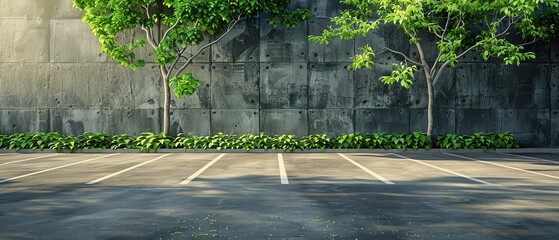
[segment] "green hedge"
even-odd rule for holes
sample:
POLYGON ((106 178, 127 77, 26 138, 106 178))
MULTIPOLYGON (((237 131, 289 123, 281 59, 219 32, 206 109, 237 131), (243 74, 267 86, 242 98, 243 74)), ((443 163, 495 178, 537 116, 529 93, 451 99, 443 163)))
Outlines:
POLYGON ((512 148, 518 148, 520 147, 516 139, 512 134, 507 132, 500 134, 495 134, 485 133, 479 132, 481 133, 475 133, 471 135, 461 134, 454 134, 438 135, 437 138, 436 145, 441 148, 449 149, 453 150, 460 149, 481 149, 485 150, 489 149, 512 148))
MULTIPOLYGON (((161 148, 168 149, 214 149, 218 150, 229 149, 243 149, 247 151, 254 149, 280 149, 287 151, 317 149, 397 149, 401 150, 414 149, 430 149, 432 144, 429 138, 421 132, 416 132, 409 134, 384 134, 380 133, 368 134, 357 133, 353 134, 343 134, 331 139, 324 134, 317 134, 298 138, 292 135, 284 135, 268 136, 263 134, 227 135, 220 133, 213 136, 197 136, 189 135, 168 136, 164 134, 144 133, 134 137, 125 134, 113 136, 103 133, 85 133, 79 136, 65 136, 55 132, 49 133, 25 133, 9 135, 0 135, 0 149, 14 149, 18 151, 22 149, 54 149, 58 151, 67 150, 74 152, 78 149, 137 149, 143 152, 156 151, 161 148)), ((437 136, 436 147, 450 149, 469 149, 480 148, 485 150, 499 148, 519 148, 518 143, 513 135, 509 133, 498 134, 482 133, 476 133, 471 135, 451 134, 437 136)))

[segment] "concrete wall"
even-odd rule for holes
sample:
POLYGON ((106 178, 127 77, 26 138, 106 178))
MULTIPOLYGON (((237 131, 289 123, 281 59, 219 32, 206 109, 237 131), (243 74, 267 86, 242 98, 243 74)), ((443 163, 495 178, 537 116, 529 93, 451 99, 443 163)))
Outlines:
MULTIPOLYGON (((289 134, 304 135, 318 133, 336 134, 358 132, 408 132, 426 130, 426 87, 420 73, 410 91, 397 86, 385 86, 377 78, 391 72, 391 64, 400 59, 390 54, 379 55, 374 70, 353 72, 344 69, 359 47, 371 42, 379 47, 387 46, 417 55, 416 51, 396 29, 386 27, 369 36, 351 41, 337 41, 327 46, 307 42, 307 35, 320 33, 330 23, 328 18, 336 14, 342 7, 336 0, 302 0, 297 3, 312 10, 315 19, 297 29, 273 29, 265 23, 265 17, 251 19, 238 26, 227 38, 203 53, 189 69, 206 83, 192 96, 174 100, 172 106, 172 133, 189 132, 202 135, 214 134, 218 132, 241 134, 246 133, 289 134)), ((137 134, 144 131, 160 132, 162 89, 158 71, 152 63, 135 72, 119 66, 102 54, 97 40, 81 20, 81 13, 73 8, 70 0, 0 0, 0 130, 0 134, 33 131, 58 131, 68 134, 80 134, 84 131, 137 134)), ((559 41, 539 43, 529 48, 537 53, 538 58, 519 67, 505 66, 496 61, 485 62, 475 55, 467 56, 456 68, 447 70, 436 88, 436 106, 435 133, 470 133, 480 131, 500 132, 509 131, 516 133, 523 146, 559 146, 559 41)))

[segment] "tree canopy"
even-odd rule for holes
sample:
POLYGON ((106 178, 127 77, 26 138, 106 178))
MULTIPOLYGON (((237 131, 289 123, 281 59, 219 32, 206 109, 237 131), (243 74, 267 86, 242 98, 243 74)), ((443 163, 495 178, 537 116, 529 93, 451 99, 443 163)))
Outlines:
POLYGON ((83 21, 91 26, 93 34, 98 37, 101 44, 101 51, 124 66, 134 69, 145 65, 146 60, 138 57, 137 50, 145 47, 149 47, 157 65, 159 65, 165 89, 164 124, 164 132, 169 133, 169 108, 170 102, 169 89, 172 85, 174 93, 178 97, 192 94, 202 82, 186 70, 195 57, 205 49, 216 43, 228 34, 238 22, 261 13, 266 13, 270 16, 268 23, 274 25, 280 24, 289 27, 293 27, 306 20, 310 19, 310 12, 305 9, 297 8, 291 11, 288 7, 292 0, 142 0, 74 0, 74 6, 84 12, 83 21), (128 31, 132 31, 140 29, 146 34, 126 42, 122 36, 128 31), (186 51, 193 47, 197 47, 196 51, 186 51), (202 44, 206 39, 210 43, 202 44))
POLYGON ((555 37, 559 34, 559 1, 555 0, 341 0, 350 7, 331 19, 334 24, 318 36, 309 36, 311 41, 327 44, 334 39, 353 39, 357 37, 365 37, 368 33, 378 30, 380 26, 387 25, 395 27, 408 37, 410 44, 416 48, 420 56, 414 57, 408 53, 386 47, 379 50, 373 46, 367 45, 360 49, 360 53, 353 57, 353 62, 348 68, 354 70, 364 68, 372 70, 375 56, 381 53, 390 53, 399 56, 402 62, 395 65, 392 75, 380 77, 380 81, 386 84, 400 83, 403 87, 408 88, 412 85, 416 71, 422 69, 426 77, 428 93, 428 124, 427 135, 432 134, 433 86, 440 78, 441 74, 447 66, 455 67, 460 58, 471 52, 477 52, 486 60, 492 57, 501 58, 505 63, 518 65, 523 61, 536 58, 535 53, 526 51, 524 47, 539 40, 555 37), (436 39, 436 53, 431 60, 424 52, 426 41, 421 36, 426 36, 436 39))

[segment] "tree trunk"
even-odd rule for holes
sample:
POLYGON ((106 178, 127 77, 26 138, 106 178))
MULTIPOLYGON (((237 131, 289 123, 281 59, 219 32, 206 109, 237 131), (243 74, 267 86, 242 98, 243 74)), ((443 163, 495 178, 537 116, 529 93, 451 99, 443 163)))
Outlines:
POLYGON ((433 108, 434 104, 433 103, 434 97, 434 93, 433 88, 432 79, 430 75, 426 75, 426 80, 428 91, 428 102, 427 129, 427 137, 431 138, 432 137, 433 119, 433 108))
POLYGON ((164 109, 163 116, 163 132, 166 136, 167 135, 169 134, 170 126, 170 114, 171 96, 169 82, 169 76, 163 76, 164 94, 164 102, 163 111, 164 109))
MULTIPOLYGON (((427 137, 432 140, 433 117, 433 105, 434 105, 433 101, 434 97, 433 88, 433 84, 430 66, 429 65, 426 60, 423 49, 420 43, 416 43, 416 46, 418 50, 420 56, 421 64, 423 68, 425 74, 428 91, 428 114, 427 137)), ((441 76, 436 76, 439 77, 441 76)))

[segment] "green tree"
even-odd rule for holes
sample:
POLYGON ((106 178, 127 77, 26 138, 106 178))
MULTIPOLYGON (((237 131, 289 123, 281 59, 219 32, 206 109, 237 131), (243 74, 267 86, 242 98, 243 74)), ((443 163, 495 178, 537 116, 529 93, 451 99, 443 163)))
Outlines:
POLYGON ((84 12, 83 21, 90 25, 94 35, 98 37, 101 44, 101 51, 122 65, 134 69, 144 66, 146 60, 138 58, 136 54, 138 49, 146 47, 150 48, 150 55, 154 55, 161 74, 164 88, 164 110, 163 131, 165 135, 169 133, 170 118, 171 86, 177 97, 191 95, 203 82, 186 70, 189 64, 205 49, 218 42, 230 32, 236 24, 245 19, 263 12, 270 15, 268 23, 272 25, 281 24, 287 27, 293 27, 302 22, 310 19, 310 11, 300 8, 290 11, 287 7, 293 0, 140 0, 74 0, 74 6, 84 12), (140 29, 145 33, 127 42, 122 40, 125 32, 140 29), (207 38, 211 40, 206 44, 200 44, 207 38), (192 47, 197 47, 197 50, 189 51, 192 47))
POLYGON ((380 82, 387 84, 399 83, 407 89, 412 85, 416 71, 422 70, 426 78, 428 101, 428 120, 427 135, 432 136, 434 95, 433 86, 439 81, 441 74, 447 66, 455 67, 460 58, 471 52, 479 52, 485 61, 491 57, 502 58, 505 64, 519 65, 521 61, 535 58, 535 53, 525 51, 524 46, 557 35, 559 31, 559 1, 555 0, 341 0, 350 7, 331 19, 335 26, 327 28, 320 36, 310 36, 309 40, 325 44, 337 38, 344 39, 353 39, 359 36, 365 37, 367 33, 376 31, 381 25, 389 25, 398 29, 409 39, 410 44, 416 48, 420 56, 414 57, 408 53, 386 47, 378 50, 368 45, 360 49, 360 53, 353 57, 353 62, 348 68, 352 70, 364 68, 372 70, 375 54, 388 53, 398 55, 403 62, 394 64, 395 68, 390 76, 382 76, 380 82), (426 54, 424 48, 427 42, 419 36, 436 39, 436 54, 430 59, 426 54))

